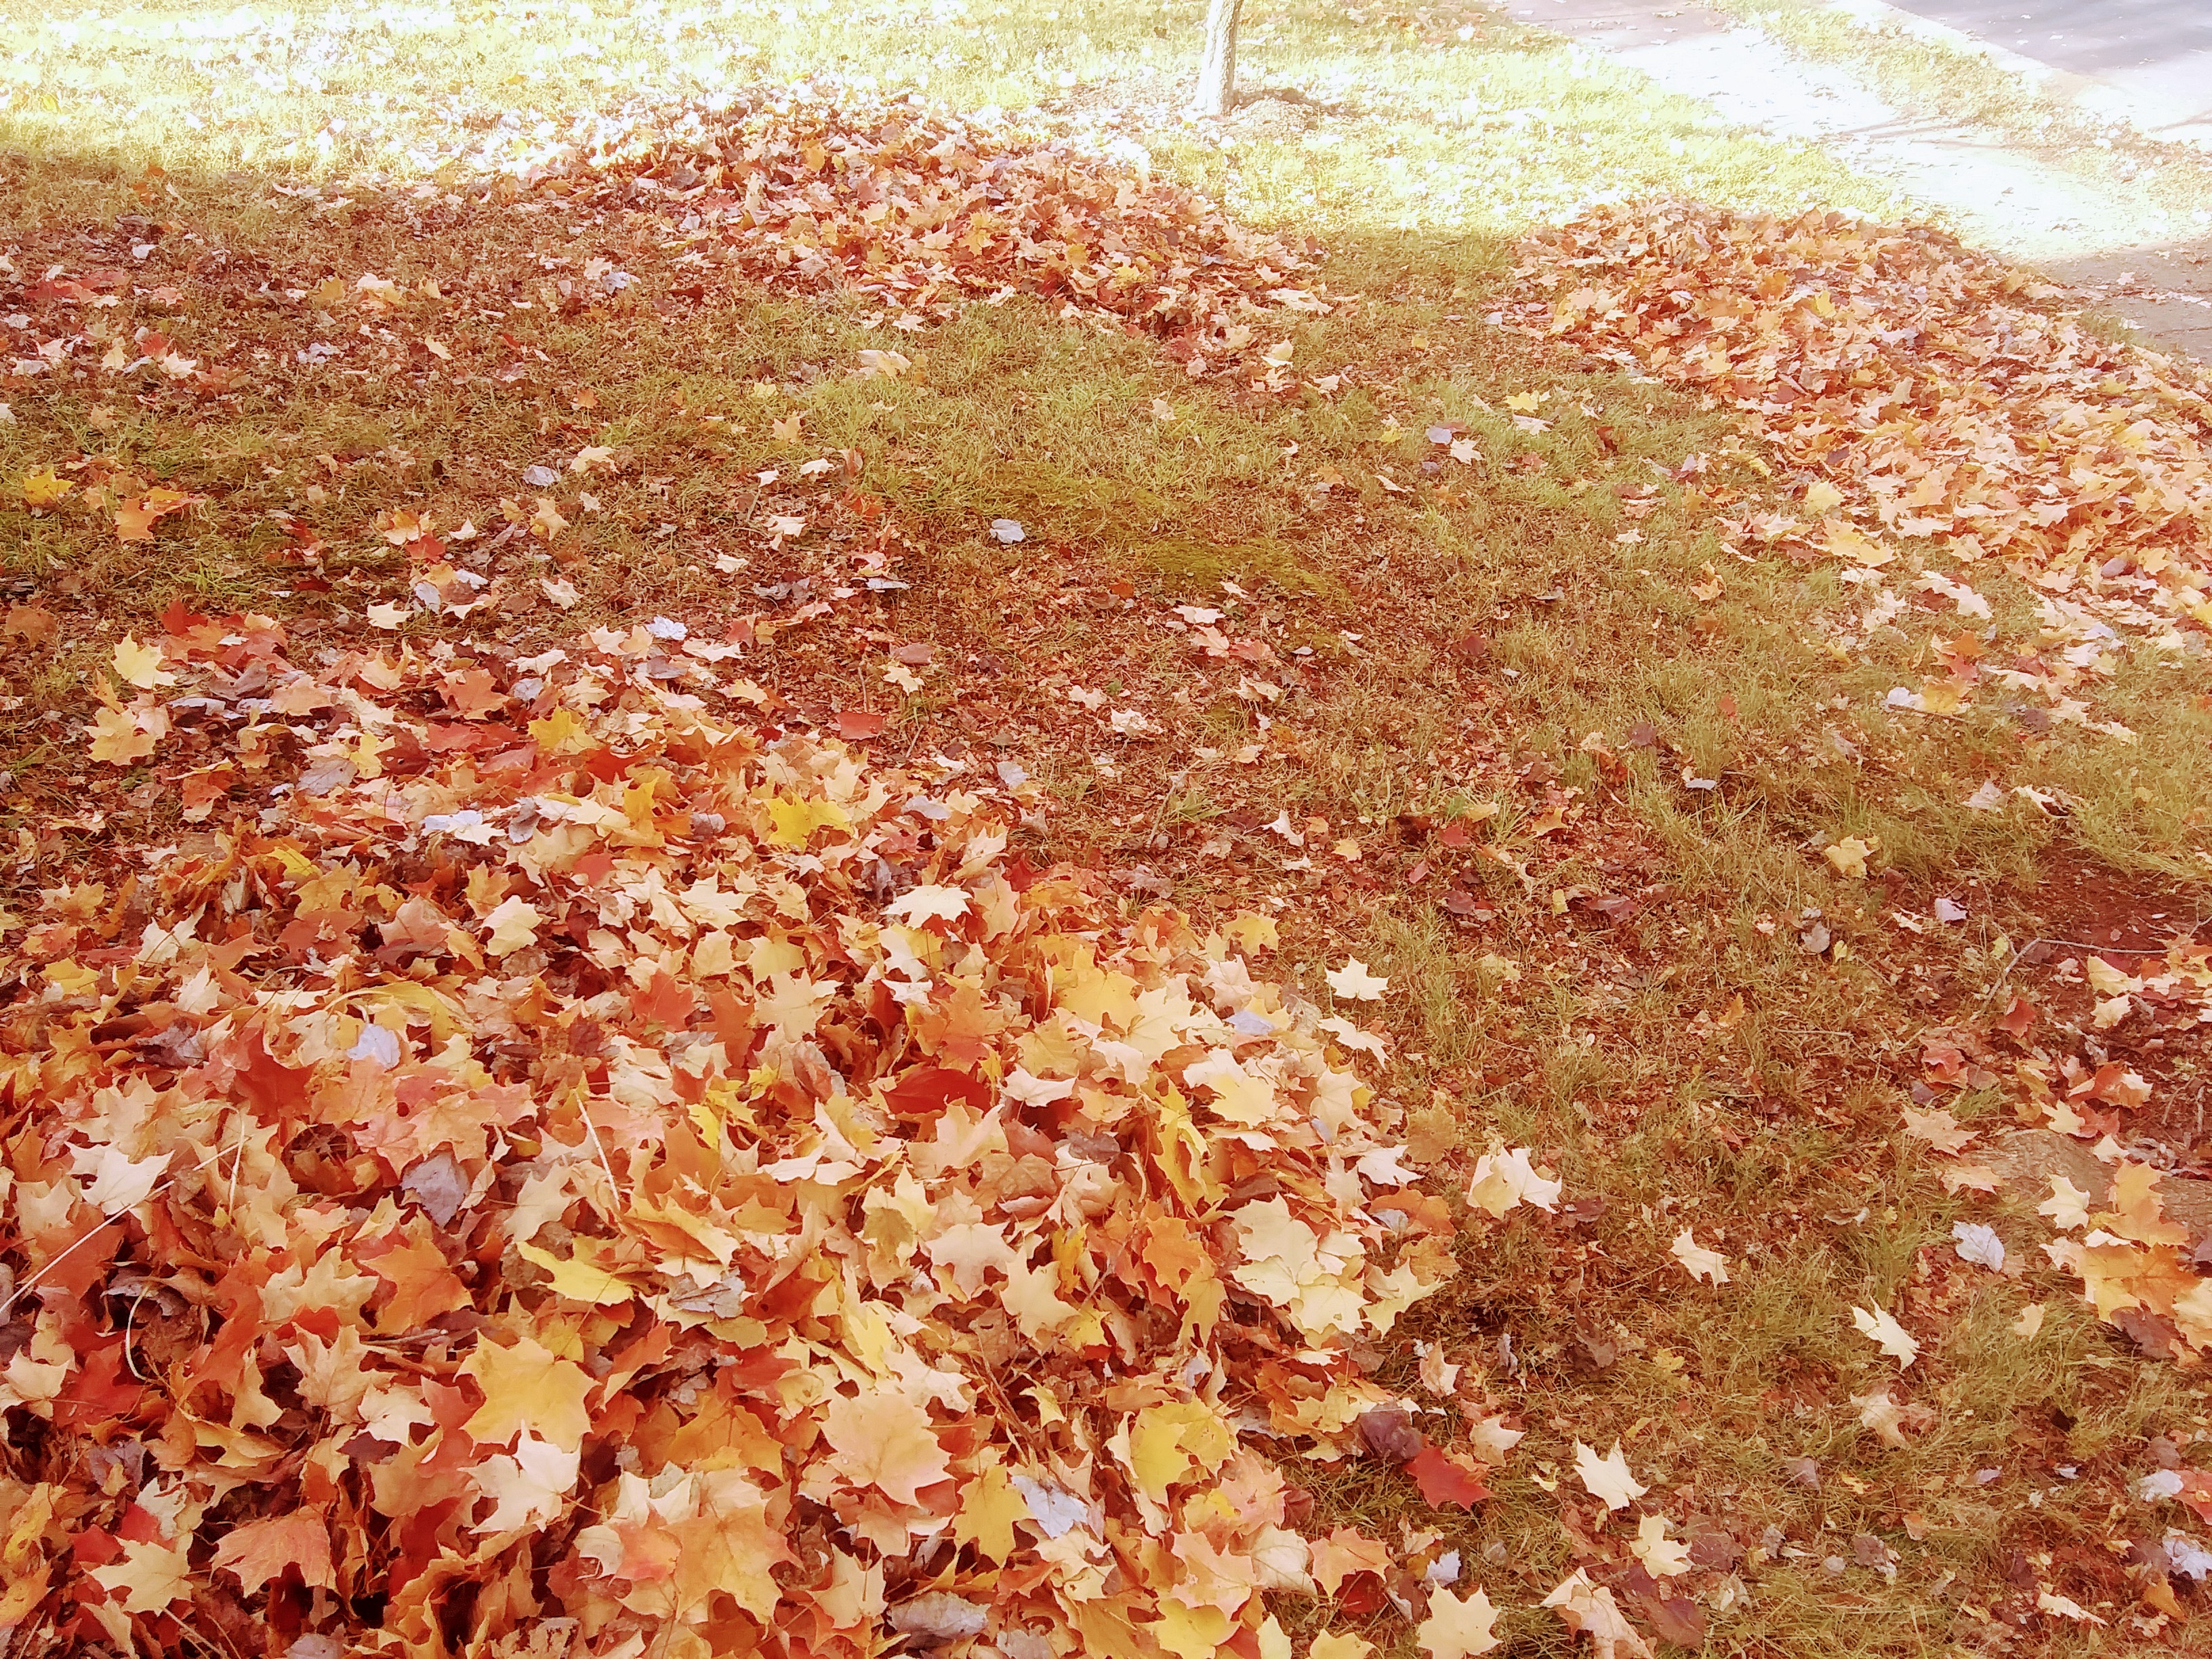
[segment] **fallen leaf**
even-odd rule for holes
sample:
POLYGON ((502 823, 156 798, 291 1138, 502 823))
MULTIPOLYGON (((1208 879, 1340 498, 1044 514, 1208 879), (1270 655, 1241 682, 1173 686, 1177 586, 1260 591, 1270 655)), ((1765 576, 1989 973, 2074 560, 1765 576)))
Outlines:
POLYGON ((1352 1000, 1377 1001, 1382 1000, 1389 983, 1388 977, 1373 975, 1358 957, 1349 957, 1340 968, 1326 971, 1324 977, 1331 990, 1338 996, 1352 1000))
POLYGON ((1540 1606, 1556 1610, 1570 1630, 1590 1635, 1595 1659, 1652 1659, 1651 1650, 1621 1613, 1608 1588, 1594 1584, 1579 1567, 1544 1600, 1540 1606))
POLYGON ((1573 1443, 1576 1473, 1591 1495, 1597 1498, 1611 1510, 1620 1510, 1646 1493, 1648 1487, 1634 1480, 1618 1439, 1611 1452, 1601 1457, 1593 1449, 1578 1439, 1573 1443))
POLYGON ((1490 1651, 1502 1644, 1502 1639, 1493 1633, 1498 1613, 1480 1586, 1465 1597, 1457 1596, 1441 1584, 1431 1589, 1427 1615, 1415 1629, 1416 1642, 1430 1659, 1464 1659, 1490 1651))
POLYGON ((210 1565, 215 1570, 232 1573, 248 1594, 259 1590, 289 1568, 298 1570, 304 1588, 329 1589, 336 1588, 327 1520, 320 1511, 302 1507, 283 1516, 243 1522, 231 1528, 219 1541, 210 1565))
POLYGON ((1855 1306, 1850 1310, 1856 1328, 1876 1344, 1883 1352, 1899 1360, 1901 1366, 1909 1367, 1920 1352, 1917 1341, 1886 1310, 1869 1310, 1855 1306))
POLYGON ((1670 1542, 1666 1539, 1667 1522, 1663 1515, 1645 1515, 1638 1520, 1637 1535, 1629 1547, 1633 1555, 1656 1579, 1680 1576, 1691 1571, 1690 1547, 1686 1542, 1670 1542))
POLYGON ((1729 1278, 1723 1258, 1718 1252, 1698 1244, 1693 1238, 1693 1230, 1686 1229, 1673 1240, 1671 1253, 1693 1279, 1704 1279, 1716 1285, 1728 1283, 1729 1278))

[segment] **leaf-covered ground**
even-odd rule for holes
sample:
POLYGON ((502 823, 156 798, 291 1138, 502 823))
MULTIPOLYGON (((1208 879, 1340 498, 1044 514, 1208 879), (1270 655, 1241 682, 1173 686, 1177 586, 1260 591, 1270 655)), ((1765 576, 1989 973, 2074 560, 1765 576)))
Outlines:
POLYGON ((1339 105, 1261 106, 1221 133, 1172 126, 1147 14, 1091 8, 1059 107, 969 118, 854 88, 718 93, 652 78, 902 40, 969 91, 1038 19, 667 17, 641 8, 570 19, 409 15, 31 31, 9 111, 0 520, 9 532, 4 1104, 0 1104, 0 1623, 14 1652, 1138 1654, 1881 1653, 2189 1650, 2212 1569, 2205 1149, 2206 386, 2197 372, 2099 337, 2036 285, 1931 234, 1796 213, 1816 167, 1691 125, 1674 175, 1659 138, 1680 119, 1468 8, 1275 18, 1339 105), (1427 234, 1475 194, 1520 229, 1553 204, 1485 185, 1534 153, 1755 210, 1608 207, 1528 238, 1427 234), (325 125, 317 173, 253 76, 296 97, 407 85, 325 125))

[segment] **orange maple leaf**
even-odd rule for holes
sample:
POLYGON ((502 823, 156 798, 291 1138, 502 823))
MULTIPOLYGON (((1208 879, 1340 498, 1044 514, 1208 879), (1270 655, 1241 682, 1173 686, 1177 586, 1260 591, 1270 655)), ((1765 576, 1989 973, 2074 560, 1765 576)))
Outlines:
POLYGON ((915 1504, 921 1490, 947 1478, 948 1455, 931 1426, 927 1413, 902 1393, 884 1389, 832 1399, 824 1419, 823 1433, 833 1451, 830 1465, 855 1486, 874 1486, 899 1504, 915 1504))
POLYGON ((301 1507, 285 1515, 246 1522, 233 1528, 216 1546, 212 1567, 234 1574, 248 1594, 280 1577, 288 1567, 297 1567, 304 1587, 333 1589, 336 1583, 327 1523, 321 1510, 301 1507))

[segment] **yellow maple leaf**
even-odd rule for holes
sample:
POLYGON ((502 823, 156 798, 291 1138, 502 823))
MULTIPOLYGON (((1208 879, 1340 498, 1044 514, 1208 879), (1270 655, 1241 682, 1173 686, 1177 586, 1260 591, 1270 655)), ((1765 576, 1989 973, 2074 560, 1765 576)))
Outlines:
POLYGON ((113 647, 112 660, 115 671, 125 682, 141 690, 149 690, 176 684, 176 677, 163 670, 164 657, 159 649, 142 644, 133 635, 126 634, 113 647))
POLYGON ((61 478, 49 467, 37 472, 26 475, 20 482, 19 488, 26 507, 34 509, 43 509, 58 504, 76 488, 73 482, 61 478))
POLYGON ((615 1306, 629 1302, 635 1293, 631 1286, 605 1267, 577 1256, 563 1258, 527 1242, 515 1245, 520 1255, 549 1272, 555 1292, 572 1300, 600 1305, 615 1306))
POLYGON ((828 800, 777 795, 767 803, 772 826, 766 837, 772 844, 794 848, 805 847, 817 828, 848 829, 851 822, 841 807, 828 800))
POLYGON ((2148 1245, 2176 1245, 2186 1243, 2190 1236, 2187 1227, 2163 1218, 2163 1199, 2158 1190, 2161 1176, 2156 1168, 2130 1160, 2123 1160, 2115 1170, 2108 1201, 2110 1208, 2094 1218, 2095 1224, 2123 1237, 2148 1245))
POLYGON ((1178 1601, 1164 1600, 1157 1604, 1160 1617, 1158 1622, 1146 1628, 1162 1649, 1181 1659, 1216 1659, 1232 1626, 1229 1613, 1211 1604, 1194 1608, 1178 1601))
POLYGON ((2052 1196, 2037 1206, 2037 1212, 2052 1220, 2063 1231, 2086 1225, 2089 1220, 2088 1202, 2091 1194, 2078 1187, 2063 1175, 2055 1175, 2049 1177, 2052 1196))
POLYGON ((1879 837, 1870 840, 1852 836, 1844 838, 1825 849, 1824 858, 1845 878, 1864 880, 1868 874, 1867 859, 1869 855, 1879 849, 1879 837))
POLYGON ((1191 1479, 1194 1472, 1213 1473, 1237 1447, 1234 1435, 1214 1411, 1200 1401, 1149 1406, 1136 1414, 1129 1434, 1130 1465, 1141 1489, 1156 1499, 1164 1500, 1172 1486, 1191 1479))
POLYGON ((484 1404, 465 1422, 465 1432, 483 1445, 507 1445, 520 1431, 526 1430, 567 1452, 579 1449, 590 1420, 583 1402, 594 1383, 589 1373, 573 1361, 560 1357, 527 1336, 520 1336, 508 1347, 482 1340, 459 1372, 475 1380, 485 1396, 484 1404))
POLYGON ((1844 520, 1832 517, 1823 522, 1826 549, 1840 559, 1868 568, 1879 568, 1894 561, 1897 552, 1865 535, 1844 520))
POLYGON ((174 1601, 192 1595, 193 1589, 189 1573, 186 1547, 182 1543, 167 1544, 149 1540, 133 1540, 122 1543, 122 1559, 94 1569, 89 1576, 106 1590, 126 1592, 119 1607, 125 1613, 152 1613, 162 1612, 174 1601))
POLYGON ((965 1486, 953 1528, 956 1543, 972 1545, 994 1562, 1003 1564, 1012 1553, 1015 1545, 1014 1523, 1030 1518, 1029 1506, 1003 1467, 994 1464, 965 1486))
POLYGON ((528 728, 529 736, 538 744, 541 753, 550 756, 586 746, 590 744, 589 733, 583 722, 574 711, 566 708, 557 708, 547 718, 530 721, 528 728))

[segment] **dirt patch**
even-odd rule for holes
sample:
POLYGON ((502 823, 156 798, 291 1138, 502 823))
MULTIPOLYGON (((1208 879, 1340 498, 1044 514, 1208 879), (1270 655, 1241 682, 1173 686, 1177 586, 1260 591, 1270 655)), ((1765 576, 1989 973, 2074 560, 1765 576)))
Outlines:
POLYGON ((2212 1155, 2212 1026, 2205 1024, 2205 993, 2189 970, 2212 938, 2212 894, 2146 874, 2118 871, 2077 854, 2057 860, 2038 885, 1999 908, 2020 954, 2012 975, 2014 989, 2033 1010, 2013 1015, 2026 1042, 2076 1054, 2086 1068, 2119 1064, 2148 1087, 2148 1098, 2126 1112, 2122 1138, 2156 1143, 2181 1164, 2204 1164, 2212 1155))
POLYGON ((2066 949, 2092 949, 2119 966, 2132 967, 2123 958, 2163 955, 2176 937, 2201 942, 2212 935, 2212 892, 2139 873, 2123 872, 2081 856, 2061 854, 2038 885, 2014 899, 2007 924, 2016 938, 2051 946, 2054 953, 2066 949))

